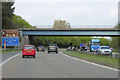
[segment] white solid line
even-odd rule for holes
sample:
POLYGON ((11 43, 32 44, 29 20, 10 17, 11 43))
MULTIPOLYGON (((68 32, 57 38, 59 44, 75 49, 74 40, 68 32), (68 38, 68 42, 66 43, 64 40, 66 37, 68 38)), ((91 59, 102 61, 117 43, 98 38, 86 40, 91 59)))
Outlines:
POLYGON ((67 57, 80 61, 91 64, 97 66, 108 69, 116 71, 120 71, 120 70, 113 68, 102 65, 95 63, 84 60, 73 57, 70 56, 62 53, 63 52, 60 52, 61 54, 67 57))
POLYGON ((6 63, 6 62, 19 55, 20 55, 22 54, 18 54, 16 55, 11 57, 6 60, 0 64, 0 66, 1 66, 6 63))

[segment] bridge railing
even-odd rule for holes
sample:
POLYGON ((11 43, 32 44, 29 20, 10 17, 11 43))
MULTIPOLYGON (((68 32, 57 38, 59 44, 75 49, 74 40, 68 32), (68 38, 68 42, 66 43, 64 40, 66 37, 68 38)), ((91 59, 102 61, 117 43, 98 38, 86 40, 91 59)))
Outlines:
POLYGON ((95 28, 93 29, 99 28, 103 28, 107 29, 112 28, 114 29, 114 26, 110 25, 109 26, 107 25, 108 26, 100 25, 92 25, 94 26, 90 25, 83 25, 79 26, 75 25, 77 26, 71 26, 71 28, 88 28, 86 29, 91 28, 95 28))
MULTIPOLYGON (((97 28, 106 28, 104 29, 114 28, 116 26, 110 25, 71 25, 71 28, 88 28, 86 29, 91 28, 89 29, 94 28, 94 29, 97 28)), ((36 27, 41 28, 52 28, 54 26, 50 25, 39 25, 36 27)))

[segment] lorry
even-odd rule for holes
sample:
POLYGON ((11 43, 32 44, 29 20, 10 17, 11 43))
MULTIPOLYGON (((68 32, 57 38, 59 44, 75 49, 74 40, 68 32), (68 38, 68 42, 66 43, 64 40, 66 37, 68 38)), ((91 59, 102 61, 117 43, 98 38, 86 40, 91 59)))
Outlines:
POLYGON ((81 51, 86 50, 87 50, 87 44, 85 43, 80 43, 80 49, 81 51))
POLYGON ((89 41, 90 52, 98 52, 98 50, 100 47, 100 40, 98 39, 91 39, 93 40, 89 41))

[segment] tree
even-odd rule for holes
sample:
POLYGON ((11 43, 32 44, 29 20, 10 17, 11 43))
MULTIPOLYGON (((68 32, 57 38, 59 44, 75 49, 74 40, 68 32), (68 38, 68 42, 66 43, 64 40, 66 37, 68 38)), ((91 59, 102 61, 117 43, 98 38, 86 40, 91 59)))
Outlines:
POLYGON ((58 30, 70 30, 71 27, 69 23, 64 20, 63 21, 61 20, 54 20, 54 22, 53 29, 58 30))
POLYGON ((31 25, 21 17, 14 14, 13 14, 15 7, 13 7, 14 3, 15 2, 2 2, 2 29, 12 29, 25 28, 36 28, 36 26, 33 26, 31 25))
POLYGON ((36 26, 33 26, 31 25, 21 17, 16 15, 15 14, 12 18, 12 20, 14 23, 14 28, 36 28, 36 26))
POLYGON ((99 45, 104 46, 110 46, 110 43, 111 41, 104 38, 100 38, 100 42, 101 44, 99 45))
POLYGON ((120 29, 120 25, 119 23, 116 27, 115 25, 115 29, 120 29))
POLYGON ((111 43, 112 47, 116 49, 120 49, 120 44, 119 40, 120 42, 120 37, 112 37, 112 42, 111 43))
POLYGON ((14 28, 13 26, 14 24, 12 20, 13 15, 14 16, 13 12, 14 12, 15 7, 11 7, 14 5, 14 2, 2 2, 2 27, 3 29, 7 29, 14 28))

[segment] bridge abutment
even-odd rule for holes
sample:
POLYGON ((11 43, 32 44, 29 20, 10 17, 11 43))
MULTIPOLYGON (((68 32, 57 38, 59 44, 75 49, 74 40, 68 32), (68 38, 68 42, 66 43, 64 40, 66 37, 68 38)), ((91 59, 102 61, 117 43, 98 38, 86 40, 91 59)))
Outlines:
POLYGON ((21 38, 20 44, 20 48, 23 49, 24 45, 29 45, 29 36, 27 35, 23 35, 22 31, 20 31, 20 40, 21 38))

